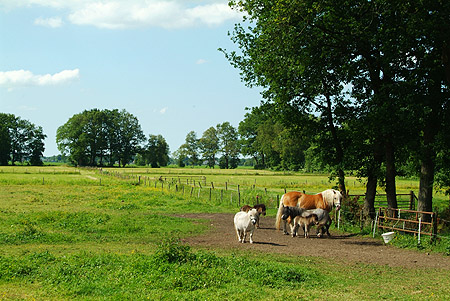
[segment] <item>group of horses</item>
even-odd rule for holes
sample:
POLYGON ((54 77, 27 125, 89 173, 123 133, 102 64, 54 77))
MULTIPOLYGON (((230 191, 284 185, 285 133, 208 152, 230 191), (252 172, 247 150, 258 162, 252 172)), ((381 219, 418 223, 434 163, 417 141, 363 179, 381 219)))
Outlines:
MULTIPOLYGON (((335 207, 338 211, 341 205, 342 195, 339 191, 333 189, 329 189, 313 195, 302 192, 294 191, 285 193, 281 198, 276 217, 275 229, 279 230, 282 223, 284 234, 289 234, 286 228, 289 223, 292 237, 296 236, 300 226, 304 231, 305 237, 309 237, 309 230, 312 225, 317 225, 317 234, 319 237, 325 233, 330 235, 328 229, 331 223, 331 219, 328 213, 335 207)), ((253 243, 253 232, 259 225, 259 217, 266 214, 266 208, 264 204, 259 204, 252 207, 247 205, 243 206, 240 212, 236 213, 234 220, 235 229, 239 242, 245 242, 248 233, 250 236, 250 243, 253 243)))

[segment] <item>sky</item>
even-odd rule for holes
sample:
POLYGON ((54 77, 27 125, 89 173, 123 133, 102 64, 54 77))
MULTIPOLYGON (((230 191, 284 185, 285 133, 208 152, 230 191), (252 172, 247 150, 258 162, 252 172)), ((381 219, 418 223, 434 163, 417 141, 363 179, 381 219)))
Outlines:
POLYGON ((59 155, 56 143, 56 130, 74 115, 90 109, 123 109, 137 117, 145 135, 162 135, 170 146, 170 152, 176 151, 184 142, 188 132, 195 131, 198 139, 210 127, 228 121, 236 128, 243 119, 247 108, 258 106, 261 100, 260 89, 247 87, 240 79, 239 70, 234 69, 218 49, 238 50, 228 35, 243 16, 228 7, 227 0, 174 0, 170 1, 160 0, 0 0, 0 112, 13 114, 43 128, 46 135, 44 156, 59 155))

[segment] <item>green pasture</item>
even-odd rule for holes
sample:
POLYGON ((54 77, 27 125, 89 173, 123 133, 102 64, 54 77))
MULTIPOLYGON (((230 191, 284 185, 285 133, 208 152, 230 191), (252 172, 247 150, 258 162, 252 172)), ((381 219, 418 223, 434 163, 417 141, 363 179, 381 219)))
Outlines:
MULTIPOLYGON (((257 170, 246 168, 242 168, 225 170, 221 169, 199 168, 185 167, 187 168, 129 168, 125 169, 111 168, 102 168, 103 171, 113 174, 118 174, 131 177, 129 179, 137 179, 140 175, 143 182, 145 177, 152 181, 162 178, 166 181, 171 181, 182 184, 188 181, 192 186, 192 181, 199 182, 204 189, 214 186, 214 188, 223 189, 227 186, 231 190, 237 190, 238 184, 242 193, 251 190, 256 192, 252 194, 263 196, 267 192, 273 199, 287 191, 295 190, 313 194, 331 188, 337 188, 337 179, 333 178, 330 179, 329 175, 321 174, 307 174, 299 172, 279 172, 264 170, 257 170)), ((409 194, 412 190, 417 196, 419 188, 419 183, 418 179, 400 178, 396 178, 396 188, 398 194, 409 194)), ((346 187, 350 195, 363 195, 365 192, 365 179, 359 179, 355 176, 351 175, 347 175, 346 180, 346 187)), ((441 210, 445 208, 449 207, 449 198, 440 190, 435 190, 433 198, 433 205, 441 210)), ((378 187, 377 193, 381 194, 385 193, 383 187, 378 187)), ((407 199, 407 196, 399 196, 398 199, 407 199)), ((252 202, 253 198, 248 200, 252 202)))
MULTIPOLYGON (((234 185, 240 185, 242 201, 250 203, 256 195, 275 193, 296 189, 318 192, 334 185, 325 175, 288 174, 240 169, 229 171, 202 169, 104 169, 102 174, 96 170, 63 167, 11 167, 0 167, 0 300, 96 300, 101 299, 116 300, 131 299, 244 300, 257 297, 264 300, 284 298, 357 300, 364 299, 444 299, 450 295, 450 270, 392 268, 383 266, 337 263, 309 257, 280 256, 276 254, 255 254, 251 252, 224 250, 206 251, 192 248, 183 244, 178 240, 207 230, 208 221, 183 217, 184 213, 219 212, 236 212, 239 206, 234 185), (178 176, 184 180, 191 177, 204 182, 193 191, 186 188, 182 190, 178 176), (230 193, 222 195, 209 189, 211 182, 221 188, 228 182, 230 193), (176 178, 171 186, 162 186, 158 179, 163 176, 176 178), (388 282, 389 290, 382 289, 388 282)), ((399 186, 406 191, 416 189, 417 181, 399 180, 399 186)), ((355 191, 363 191, 363 183, 349 177, 350 190, 353 181, 355 191)), ((270 208, 269 215, 275 215, 275 208, 270 208)))

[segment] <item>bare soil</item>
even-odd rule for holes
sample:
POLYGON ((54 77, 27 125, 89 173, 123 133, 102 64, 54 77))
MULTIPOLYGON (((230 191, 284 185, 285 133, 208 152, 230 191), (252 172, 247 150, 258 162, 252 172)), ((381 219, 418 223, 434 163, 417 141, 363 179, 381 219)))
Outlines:
MULTIPOLYGON (((310 238, 288 236, 275 229, 275 219, 271 217, 260 217, 260 227, 253 233, 254 244, 248 243, 248 236, 245 244, 239 243, 234 228, 233 220, 234 214, 186 214, 181 217, 209 219, 209 231, 201 235, 188 238, 184 240, 188 245, 203 247, 208 249, 247 250, 276 254, 286 254, 296 256, 307 256, 323 258, 327 260, 348 263, 358 263, 410 268, 436 268, 450 270, 450 257, 439 254, 422 252, 411 250, 401 249, 385 244, 380 238, 376 239, 362 237, 350 234, 339 234, 330 230, 331 236, 319 238, 312 234, 310 238)), ((315 228, 311 232, 315 235, 315 228)))

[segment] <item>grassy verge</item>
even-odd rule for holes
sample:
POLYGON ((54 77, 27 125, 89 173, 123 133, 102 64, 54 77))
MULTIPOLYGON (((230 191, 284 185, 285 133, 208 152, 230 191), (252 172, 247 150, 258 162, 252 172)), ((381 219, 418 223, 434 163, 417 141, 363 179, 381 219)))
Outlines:
POLYGON ((373 300, 386 299, 421 300, 429 298, 443 300, 450 294, 450 271, 406 269, 371 265, 332 263, 304 257, 296 258, 288 256, 280 258, 275 256, 248 253, 220 255, 213 252, 195 251, 174 241, 163 241, 152 254, 133 253, 129 254, 80 252, 64 256, 57 256, 48 251, 33 253, 18 257, 10 257, 0 256, 0 297, 15 299, 115 299, 138 299, 225 300, 243 300, 257 297, 263 300, 286 298, 327 300, 331 299, 348 300, 373 300))

